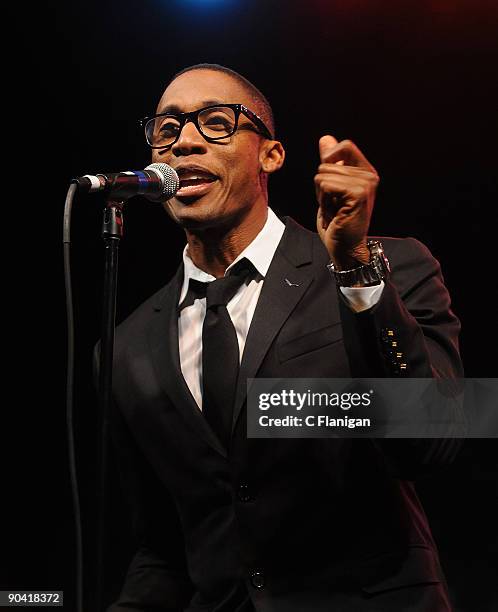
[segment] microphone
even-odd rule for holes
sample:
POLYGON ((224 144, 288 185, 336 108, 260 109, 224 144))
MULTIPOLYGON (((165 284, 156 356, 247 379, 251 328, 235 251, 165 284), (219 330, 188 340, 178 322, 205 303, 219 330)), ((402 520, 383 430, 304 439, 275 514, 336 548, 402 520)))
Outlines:
POLYGON ((164 163, 153 163, 141 171, 131 171, 83 176, 72 180, 71 182, 77 184, 79 189, 88 193, 103 192, 117 200, 130 198, 137 195, 142 195, 154 202, 163 202, 174 196, 179 188, 179 179, 175 170, 170 166, 164 163))

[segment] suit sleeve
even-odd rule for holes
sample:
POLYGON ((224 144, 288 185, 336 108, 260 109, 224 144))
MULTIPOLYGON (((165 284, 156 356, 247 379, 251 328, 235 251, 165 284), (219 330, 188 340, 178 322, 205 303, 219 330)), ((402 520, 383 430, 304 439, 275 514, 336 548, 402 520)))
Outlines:
MULTIPOLYGON (((440 265, 425 246, 416 239, 397 240, 388 255, 391 265, 391 274, 377 303, 368 310, 356 314, 339 296, 341 317, 344 333, 344 340, 352 375, 359 378, 390 377, 401 377, 454 379, 464 377, 458 347, 459 321, 450 309, 450 297, 443 280, 440 265)), ((406 478, 416 478, 448 464, 452 461, 461 444, 459 439, 385 439, 376 441, 386 455, 397 475, 406 478)))
MULTIPOLYGON (((187 570, 183 532, 176 508, 171 497, 154 472, 136 443, 117 405, 113 402, 109 423, 112 445, 124 493, 128 501, 134 534, 137 541, 137 551, 130 564, 119 598, 108 608, 107 612, 182 612, 190 600, 193 591, 187 570)), ((95 374, 98 377, 98 347, 96 347, 94 356, 95 374)))

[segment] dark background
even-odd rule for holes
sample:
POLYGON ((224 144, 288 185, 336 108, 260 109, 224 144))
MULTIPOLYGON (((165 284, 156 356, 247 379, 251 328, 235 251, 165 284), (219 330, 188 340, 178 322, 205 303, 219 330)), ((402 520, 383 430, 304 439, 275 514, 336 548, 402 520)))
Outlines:
MULTIPOLYGON (((22 89, 20 110, 4 119, 21 151, 15 160, 18 168, 40 168, 25 186, 35 185, 26 199, 17 192, 6 212, 14 218, 4 231, 4 243, 13 242, 4 261, 11 314, 5 319, 7 331, 14 331, 14 341, 5 348, 12 367, 5 385, 11 398, 8 403, 6 437, 14 445, 1 468, 9 482, 2 537, 5 567, 0 573, 1 588, 64 589, 67 612, 74 611, 74 543, 65 433, 65 321, 61 237, 63 201, 70 178, 80 174, 141 168, 150 162, 137 119, 153 111, 167 81, 179 69, 198 62, 219 62, 242 73, 266 93, 275 111, 278 135, 288 152, 285 168, 270 180, 270 203, 277 212, 291 215, 308 228, 314 228, 315 202, 312 178, 318 163, 318 138, 325 133, 354 140, 382 176, 370 233, 382 235, 413 236, 424 242, 441 262, 455 311, 462 321, 461 345, 467 377, 496 377, 496 284, 497 128, 498 7, 495 2, 351 0, 264 1, 246 0, 90 0, 29 9, 19 6, 19 29, 9 55, 21 61, 10 91, 22 89)), ((418 488, 434 532, 457 612, 485 612, 497 605, 497 445, 495 440, 468 440, 454 465, 443 474, 419 483, 418 488)), ((91 349, 99 336, 102 281, 101 199, 95 195, 77 201, 73 218, 73 278, 76 315, 76 432, 88 586, 94 545, 97 408, 91 382, 91 349)), ((170 278, 178 264, 185 239, 160 208, 135 198, 125 211, 125 238, 121 246, 118 309, 119 321, 170 278)), ((115 595, 131 550, 126 514, 113 478, 108 537, 108 597, 115 595)))

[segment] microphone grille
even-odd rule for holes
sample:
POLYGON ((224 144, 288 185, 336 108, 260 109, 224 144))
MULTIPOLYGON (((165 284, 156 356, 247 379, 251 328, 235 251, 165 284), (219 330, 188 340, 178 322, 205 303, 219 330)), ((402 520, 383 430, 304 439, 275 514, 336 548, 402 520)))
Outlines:
POLYGON ((154 170, 160 174, 163 180, 162 192, 158 199, 165 200, 169 199, 174 196, 179 188, 179 177, 175 170, 167 164, 163 163, 154 163, 149 165, 144 169, 149 170, 154 170))

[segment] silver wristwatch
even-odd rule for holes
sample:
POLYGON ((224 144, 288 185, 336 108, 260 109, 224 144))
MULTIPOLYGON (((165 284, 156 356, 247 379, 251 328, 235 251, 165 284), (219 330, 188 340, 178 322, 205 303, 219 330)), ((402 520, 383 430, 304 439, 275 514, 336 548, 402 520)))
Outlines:
POLYGON ((390 271, 389 262, 384 252, 383 246, 380 241, 370 240, 366 243, 370 251, 370 260, 368 264, 363 264, 355 268, 348 270, 337 270, 332 262, 326 265, 335 279, 338 285, 343 287, 364 286, 369 286, 379 284, 388 277, 390 271))

